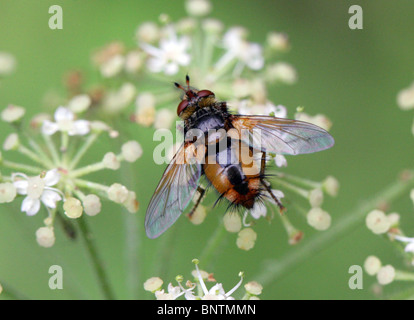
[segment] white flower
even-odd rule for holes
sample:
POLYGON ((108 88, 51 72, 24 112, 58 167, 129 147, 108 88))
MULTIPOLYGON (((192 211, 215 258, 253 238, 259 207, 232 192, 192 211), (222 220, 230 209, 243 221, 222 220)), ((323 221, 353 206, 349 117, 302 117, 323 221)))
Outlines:
POLYGON ((54 245, 55 241, 55 236, 53 228, 49 227, 40 227, 36 232, 36 240, 40 246, 47 248, 51 247, 54 245))
POLYGON ((377 274, 381 267, 382 266, 381 262, 378 257, 374 256, 371 256, 367 257, 364 263, 364 268, 367 273, 372 276, 377 274))
POLYGON ((141 43, 142 49, 148 53, 151 57, 148 59, 147 66, 150 71, 156 73, 163 72, 167 75, 175 75, 179 70, 179 66, 188 66, 192 57, 187 53, 190 46, 190 40, 187 36, 177 37, 177 36, 173 28, 169 27, 167 31, 167 38, 162 38, 159 42, 159 48, 153 46, 147 43, 141 43))
POLYGON ((29 216, 35 215, 39 211, 41 202, 48 208, 56 208, 56 202, 62 200, 61 191, 51 187, 59 183, 60 175, 57 169, 52 169, 54 170, 47 171, 43 178, 42 176, 29 177, 22 173, 16 173, 12 174, 13 183, 16 189, 17 193, 26 196, 21 205, 21 211, 25 212, 29 216), (19 177, 24 179, 15 179, 19 177))
POLYGON ((123 69, 125 62, 125 58, 121 54, 117 54, 106 61, 100 66, 101 75, 106 78, 114 77, 116 75, 123 69))
POLYGON ((321 189, 317 188, 310 191, 308 196, 310 204, 312 208, 318 208, 322 205, 323 201, 323 193, 321 189))
POLYGON ((113 114, 121 111, 130 105, 134 99, 136 95, 137 91, 135 87, 132 83, 127 82, 122 84, 122 85, 119 89, 110 91, 107 94, 104 99, 103 106, 104 111, 110 114, 113 114))
POLYGON ((276 155, 274 159, 275 163, 277 167, 286 167, 287 165, 287 158, 286 160, 285 156, 281 155, 276 155))
POLYGON ((86 196, 85 197, 82 202, 83 202, 83 206, 86 214, 90 216, 94 216, 98 214, 101 210, 102 205, 101 204, 99 197, 94 194, 90 194, 86 196))
POLYGON ((202 223, 205 219, 207 215, 207 213, 206 208, 202 205, 198 205, 197 209, 195 210, 191 216, 189 216, 189 220, 195 225, 198 225, 202 223))
POLYGON ((155 129, 170 129, 176 117, 176 115, 170 110, 166 108, 165 108, 158 110, 155 117, 154 126, 155 129))
POLYGON ((226 32, 223 37, 223 47, 228 50, 223 56, 217 63, 217 68, 221 68, 227 64, 227 63, 235 58, 239 59, 242 64, 236 67, 241 68, 245 65, 254 70, 259 70, 263 68, 264 64, 264 58, 262 52, 262 47, 255 43, 251 43, 245 40, 246 34, 246 30, 240 27, 233 27, 226 32))
POLYGON ((107 193, 109 199, 117 203, 122 203, 127 200, 129 193, 128 189, 124 186, 118 183, 114 183, 108 188, 107 193))
POLYGON ((147 279, 144 284, 144 290, 151 292, 155 292, 161 289, 162 283, 163 285, 163 281, 161 278, 157 277, 152 277, 148 279, 147 279))
POLYGON ((242 283, 243 279, 243 273, 239 273, 240 278, 241 278, 239 282, 237 283, 235 287, 234 287, 226 293, 223 288, 222 284, 218 283, 215 285, 209 290, 207 288, 201 273, 198 267, 197 262, 195 265, 196 267, 197 277, 203 293, 202 300, 234 300, 234 298, 230 296, 239 288, 242 283))
POLYGON ((137 142, 132 140, 123 144, 121 149, 122 151, 122 155, 127 162, 134 162, 139 158, 141 157, 143 152, 141 145, 137 142))
POLYGON ((13 72, 15 68, 16 62, 14 56, 6 52, 0 52, 0 76, 3 75, 7 75, 13 72))
POLYGON ((255 281, 250 281, 244 286, 247 293, 251 294, 256 296, 261 294, 263 289, 263 286, 257 282, 255 281))
POLYGON ((236 241, 237 246, 241 249, 247 251, 253 248, 256 240, 257 239, 257 235, 255 231, 253 229, 249 228, 245 228, 238 233, 238 237, 236 241))
POLYGON ((256 202, 252 209, 250 209, 250 214, 254 219, 258 219, 261 217, 266 217, 267 211, 267 210, 266 206, 261 204, 257 202, 256 202))
POLYGON ((67 108, 63 107, 59 107, 55 112, 54 116, 55 122, 50 121, 48 120, 44 120, 42 126, 42 130, 43 134, 48 135, 53 135, 56 131, 67 132, 70 136, 77 135, 83 135, 88 134, 90 130, 89 121, 85 120, 74 120, 74 113, 67 108))
POLYGON ((272 32, 268 34, 267 39, 267 43, 271 49, 275 50, 276 51, 284 51, 288 49, 289 47, 289 40, 287 35, 283 33, 277 32, 272 32))
POLYGON ((1 113, 1 119, 6 122, 12 123, 18 121, 23 117, 25 113, 25 109, 22 107, 14 105, 8 105, 8 107, 4 109, 1 113))
POLYGON ((301 121, 308 122, 316 125, 328 131, 329 131, 332 126, 332 122, 326 116, 322 114, 318 114, 314 116, 309 115, 303 112, 299 112, 295 114, 295 119, 301 121))
POLYGON ((86 111, 90 106, 92 102, 92 100, 90 96, 86 94, 81 94, 74 97, 70 100, 68 104, 68 108, 75 113, 80 113, 86 111))
POLYGON ((397 99, 397 103, 399 107, 403 110, 409 110, 413 108, 414 108, 414 83, 410 85, 410 87, 404 89, 398 93, 397 99))
POLYGON ((373 210, 367 215, 366 220, 366 224, 367 226, 373 233, 378 234, 382 234, 387 232, 391 226, 391 224, 388 218, 385 214, 385 213, 379 210, 373 210))
POLYGON ((83 208, 81 203, 79 199, 72 197, 68 197, 65 201, 63 207, 65 215, 73 219, 79 218, 82 214, 83 212, 83 208))
POLYGON ((211 10, 211 5, 210 1, 206 0, 187 0, 186 3, 186 9, 189 14, 195 16, 204 16, 208 14, 211 10))
POLYGON ((170 283, 169 282, 168 289, 168 293, 165 293, 164 289, 156 291, 155 294, 157 300, 174 300, 181 296, 185 294, 185 291, 181 291, 181 289, 179 286, 175 286, 175 287, 170 283))
POLYGON ((394 281, 395 275, 395 271, 394 267, 390 265, 387 265, 382 267, 378 270, 377 277, 378 283, 382 285, 386 285, 389 284, 394 281))
POLYGON ((410 238, 411 237, 405 237, 396 235, 395 238, 397 240, 402 242, 406 242, 407 244, 405 248, 405 252, 410 252, 414 253, 414 237, 410 238))
POLYGON ((281 82, 287 84, 293 84, 297 81, 297 77, 296 70, 290 64, 283 62, 279 62, 270 66, 266 69, 266 73, 265 76, 268 81, 273 82, 281 82))
POLYGON ((4 182, 6 183, 0 183, 0 203, 8 203, 13 201, 16 195, 16 189, 13 184, 9 182, 4 182))
POLYGON ((338 180, 334 177, 333 176, 329 176, 323 181, 322 186, 323 190, 329 195, 335 197, 338 193, 339 188, 339 184, 338 180))
POLYGON ((285 107, 281 105, 275 106, 272 102, 268 101, 262 104, 253 104, 248 100, 242 100, 239 105, 238 111, 240 114, 249 115, 272 115, 279 118, 286 118, 287 114, 287 112, 286 107, 285 107))
POLYGON ((307 220, 308 224, 316 229, 321 231, 325 230, 329 228, 331 224, 331 219, 330 215, 326 212, 319 208, 313 208, 308 212, 307 216, 307 220))
POLYGON ((159 38, 160 34, 160 31, 156 23, 152 22, 145 22, 139 26, 136 31, 136 38, 140 41, 148 43, 152 43, 156 42, 159 38))
POLYGON ((227 231, 230 232, 235 233, 240 231, 242 227, 242 221, 239 214, 232 212, 228 212, 224 215, 223 220, 224 226, 227 231))

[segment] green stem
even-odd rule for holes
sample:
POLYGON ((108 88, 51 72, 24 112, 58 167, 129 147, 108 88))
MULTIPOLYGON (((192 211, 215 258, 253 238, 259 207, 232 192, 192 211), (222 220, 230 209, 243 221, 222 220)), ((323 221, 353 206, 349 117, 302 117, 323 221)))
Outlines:
POLYGON ((42 134, 42 136, 49 151, 52 157, 53 161, 55 165, 60 164, 60 160, 59 157, 55 144, 52 139, 50 135, 42 134))
POLYGON ((41 168, 32 166, 24 164, 17 163, 3 159, 1 163, 4 167, 7 167, 11 169, 34 173, 34 174, 38 175, 44 170, 41 168))
POLYGON ((73 178, 75 178, 91 173, 104 169, 105 169, 105 164, 101 161, 78 169, 71 172, 70 176, 73 178))
POLYGON ((274 182, 278 185, 283 187, 284 189, 289 190, 300 195, 306 199, 310 198, 309 197, 309 192, 286 181, 279 178, 274 178, 273 177, 272 182, 274 182))
POLYGON ((98 137, 99 135, 98 133, 94 133, 90 135, 82 146, 76 154, 71 162, 69 166, 69 169, 71 169, 75 168, 78 163, 82 158, 83 156, 94 142, 98 137))
POLYGON ((395 276, 394 280, 403 281, 414 281, 414 273, 405 271, 396 270, 395 272, 395 276))
POLYGON ((394 202, 403 195, 407 193, 409 189, 413 187, 414 183, 414 179, 413 172, 409 172, 409 178, 403 181, 399 179, 380 192, 375 196, 367 200, 356 208, 345 214, 339 215, 344 218, 340 218, 330 229, 321 234, 314 235, 301 245, 290 251, 283 256, 269 261, 264 265, 258 275, 254 278, 263 285, 269 284, 280 278, 298 266, 304 261, 316 255, 319 252, 327 248, 361 224, 368 212, 384 202, 390 204, 394 202))
POLYGON ((281 177, 294 183, 297 183, 305 187, 314 189, 316 188, 320 188, 322 184, 320 182, 316 182, 311 180, 295 176, 290 174, 284 173, 278 175, 281 177))
POLYGON ((106 299, 110 300, 114 300, 115 296, 114 295, 111 287, 109 283, 108 277, 104 268, 103 263, 99 255, 94 241, 90 230, 88 226, 84 217, 78 219, 79 226, 82 236, 84 240, 89 254, 92 261, 93 267, 101 287, 102 292, 106 299))
POLYGON ((0 285, 2 286, 2 290, 1 295, 4 298, 12 300, 28 300, 28 298, 16 290, 12 287, 2 281, 0 281, 0 285))
POLYGON ((85 180, 79 179, 75 179, 74 182, 76 186, 83 187, 88 189, 102 191, 106 193, 109 187, 101 184, 92 182, 85 180))

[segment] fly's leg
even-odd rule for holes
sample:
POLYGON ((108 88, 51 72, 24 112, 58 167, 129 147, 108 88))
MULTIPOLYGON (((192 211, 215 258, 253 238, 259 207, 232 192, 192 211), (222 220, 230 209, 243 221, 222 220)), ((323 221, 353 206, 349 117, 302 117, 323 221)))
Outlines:
POLYGON ((268 182, 264 180, 265 167, 266 161, 266 153, 264 152, 262 152, 261 162, 260 175, 261 178, 260 179, 262 184, 270 195, 274 201, 275 201, 279 208, 279 211, 282 215, 286 210, 286 208, 284 207, 280 201, 273 193, 268 182))
POLYGON ((194 206, 188 215, 189 218, 191 218, 198 206, 200 204, 203 197, 206 191, 206 190, 199 186, 198 185, 197 189, 199 196, 194 206))

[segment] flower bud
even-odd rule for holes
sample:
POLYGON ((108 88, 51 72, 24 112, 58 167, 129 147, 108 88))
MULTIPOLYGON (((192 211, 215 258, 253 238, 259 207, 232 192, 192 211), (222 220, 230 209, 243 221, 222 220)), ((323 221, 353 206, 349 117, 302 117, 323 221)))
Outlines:
POLYGON ((321 209, 322 208, 313 208, 308 212, 307 217, 307 223, 316 229, 321 231, 325 230, 329 228, 331 224, 331 218, 329 214, 321 209))
POLYGON ((53 229, 54 228, 44 227, 40 227, 36 232, 36 240, 39 245, 43 247, 48 248, 53 246, 55 242, 55 235, 53 229))
POLYGON ((339 188, 339 184, 338 180, 334 177, 333 176, 329 176, 323 181, 322 186, 323 190, 329 195, 335 197, 338 193, 339 188))
POLYGON ((249 228, 245 228, 238 233, 238 237, 236 241, 237 246, 241 249, 247 251, 253 248, 256 240, 257 239, 257 235, 255 231, 253 229, 249 228))
POLYGON ((16 189, 13 183, 7 182, 3 183, 0 183, 0 203, 8 203, 13 201, 16 196, 16 189))
POLYGON ((72 197, 67 197, 63 205, 63 208, 66 215, 70 218, 74 219, 78 218, 82 215, 83 209, 82 205, 79 199, 72 197))
POLYGON ((136 110, 134 116, 135 122, 139 124, 147 127, 153 124, 155 120, 155 113, 156 115, 155 106, 155 98, 153 94, 149 93, 142 93, 137 97, 136 102, 136 110))
POLYGON ((160 32, 159 28, 156 23, 152 22, 145 22, 138 27, 135 34, 138 41, 146 42, 148 43, 152 43, 156 42, 159 38, 160 36, 160 32))
POLYGON ((268 67, 265 71, 265 76, 268 81, 273 82, 281 82, 287 84, 294 84, 297 80, 297 76, 296 71, 290 64, 283 62, 278 62, 268 67))
POLYGON ((322 205, 323 201, 323 193, 321 189, 314 189, 309 192, 309 201, 312 208, 318 208, 322 205))
POLYGON ((90 216, 94 216, 98 214, 101 210, 101 202, 99 197, 93 194, 88 194, 83 200, 83 206, 86 214, 90 216))
POLYGON ((191 216, 189 216, 190 221, 195 225, 198 225, 202 223, 205 219, 207 214, 206 209, 203 205, 200 204, 191 216))
POLYGON ((123 203, 123 204, 127 210, 131 213, 134 213, 138 211, 139 207, 139 203, 136 199, 136 193, 132 191, 129 191, 128 194, 127 198, 123 203))
POLYGON ((81 113, 87 110, 90 106, 92 102, 92 101, 89 95, 85 94, 81 94, 74 97, 69 101, 68 106, 68 107, 72 112, 77 113, 81 113))
POLYGON ((256 296, 261 294, 263 289, 262 285, 255 281, 250 281, 244 285, 246 292, 252 295, 256 295, 256 296))
POLYGON ((381 267, 381 261, 375 256, 371 256, 367 257, 364 263, 364 268, 367 273, 372 276, 377 274, 381 267))
POLYGON ((209 0, 187 0, 185 6, 187 11, 189 15, 195 16, 199 16, 199 17, 207 15, 211 10, 211 4, 209 0))
POLYGON ((223 220, 224 226, 227 231, 230 232, 235 233, 240 231, 242 227, 242 222, 239 214, 232 212, 228 212, 224 215, 223 220))
POLYGON ((4 75, 6 75, 10 74, 14 71, 16 63, 14 56, 9 53, 5 52, 0 52, 0 77, 4 75))
POLYGON ((154 293, 156 291, 160 290, 163 283, 163 281, 161 278, 157 277, 153 277, 148 279, 147 279, 144 284, 144 290, 154 293))
POLYGON ((15 133, 11 133, 13 134, 8 135, 5 140, 3 145, 3 149, 6 151, 19 149, 18 148, 20 144, 20 143, 18 135, 15 133))
POLYGON ((126 161, 130 162, 134 162, 139 158, 142 156, 142 148, 140 144, 138 142, 134 141, 128 141, 122 145, 122 147, 121 151, 123 156, 126 161))
POLYGON ((104 62, 100 67, 100 69, 102 76, 106 78, 110 78, 116 75, 121 71, 123 67, 125 62, 125 58, 120 54, 117 54, 109 59, 109 60, 104 62))
POLYGON ((25 114, 25 110, 23 107, 12 105, 8 105, 8 107, 4 109, 1 113, 1 119, 6 122, 11 123, 19 121, 24 115, 25 114))
POLYGON ((124 186, 118 183, 115 183, 111 185, 107 191, 108 198, 112 201, 116 202, 117 203, 122 203, 126 201, 128 197, 128 193, 129 193, 128 189, 124 186))
POLYGON ((106 169, 107 168, 112 170, 116 170, 120 168, 120 161, 118 160, 116 155, 112 152, 109 152, 105 154, 103 159, 102 161, 106 169))
POLYGON ((388 218, 385 214, 385 213, 379 210, 373 210, 367 215, 366 220, 366 224, 367 226, 373 233, 378 234, 382 234, 387 232, 391 226, 391 224, 388 218))
POLYGON ((390 265, 385 265, 387 266, 382 267, 378 270, 377 277, 378 283, 381 285, 385 285, 389 284, 394 281, 395 275, 395 271, 394 267, 390 265))
POLYGON ((270 48, 275 51, 286 51, 289 47, 289 40, 287 35, 283 33, 277 32, 270 32, 267 36, 267 43, 270 48))
POLYGON ((409 110, 414 108, 414 83, 409 87, 400 91, 397 96, 397 103, 399 107, 403 110, 409 110))
POLYGON ((170 110, 166 108, 164 108, 159 110, 156 114, 154 124, 155 129, 170 129, 176 117, 174 113, 170 110))

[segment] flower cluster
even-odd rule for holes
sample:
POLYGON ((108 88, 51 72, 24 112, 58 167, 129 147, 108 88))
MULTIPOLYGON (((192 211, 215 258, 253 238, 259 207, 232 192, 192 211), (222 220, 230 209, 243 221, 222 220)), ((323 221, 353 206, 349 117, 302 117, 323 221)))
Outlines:
MULTIPOLYGON (((366 226, 375 234, 382 236, 393 244, 399 252, 402 252, 403 256, 410 266, 414 266, 414 238, 405 236, 400 226, 400 216, 398 213, 394 212, 387 214, 384 211, 376 209, 368 213, 366 217, 366 226)), ((370 256, 365 259, 364 268, 367 273, 372 276, 376 276, 377 280, 380 285, 387 285, 397 280, 406 281, 414 281, 414 273, 395 269, 395 267, 391 265, 387 265, 383 266, 379 258, 375 256, 370 256)), ((412 190, 411 195, 414 196, 414 190, 412 190)))
POLYGON ((41 114, 34 117, 30 123, 31 128, 27 128, 22 120, 25 114, 25 108, 18 106, 10 105, 1 112, 1 119, 11 125, 16 131, 7 136, 3 144, 3 149, 10 157, 6 157, 0 153, 0 164, 2 168, 6 168, 11 174, 0 174, 0 203, 10 203, 22 197, 21 210, 31 217, 39 212, 42 206, 46 209, 47 216, 44 222, 45 226, 38 229, 36 233, 36 239, 40 246, 51 247, 55 243, 54 223, 57 216, 63 212, 66 217, 73 219, 81 217, 83 213, 90 216, 98 214, 101 210, 101 199, 108 199, 122 205, 130 212, 135 212, 139 209, 135 192, 129 190, 118 182, 108 186, 82 178, 86 175, 105 169, 117 170, 120 166, 122 161, 134 162, 143 154, 140 144, 135 141, 130 141, 123 144, 119 153, 107 152, 100 160, 95 163, 79 166, 85 155, 102 133, 107 132, 110 138, 115 139, 119 134, 103 122, 77 119, 77 115, 73 110, 80 112, 86 111, 91 101, 88 95, 80 95, 72 98, 65 107, 61 106, 55 111, 53 119, 47 114, 41 114), (23 157, 27 159, 26 163, 14 160, 13 151, 17 154, 19 160, 23 157))
MULTIPOLYGON (((226 292, 223 287, 222 283, 217 283, 212 274, 198 268, 199 261, 196 259, 193 260, 196 269, 192 273, 193 277, 192 281, 188 280, 183 287, 184 278, 180 274, 175 279, 178 285, 176 287, 170 282, 166 290, 162 289, 163 281, 160 277, 153 277, 147 280, 144 284, 144 290, 154 293, 157 300, 175 300, 183 296, 187 300, 234 300, 233 293, 235 293, 242 284, 244 276, 243 272, 239 273, 240 280, 233 288, 226 292), (205 282, 216 282, 209 290, 205 282)), ((241 300, 257 300, 263 289, 261 285, 254 281, 252 281, 245 284, 245 293, 241 300)))
POLYGON ((267 96, 267 85, 294 84, 298 77, 293 66, 281 60, 280 56, 290 49, 289 39, 285 33, 273 31, 268 33, 264 45, 248 40, 248 30, 240 26, 226 27, 221 21, 208 16, 212 9, 212 5, 209 0, 186 0, 187 16, 174 22, 165 14, 160 15, 159 22, 144 22, 136 28, 136 46, 130 48, 121 42, 113 42, 103 47, 93 55, 92 60, 104 79, 116 78, 123 80, 119 86, 104 91, 99 103, 104 113, 117 114, 124 111, 131 105, 136 105, 130 118, 140 125, 147 127, 152 126, 157 129, 162 128, 171 128, 174 120, 178 94, 175 88, 170 84, 182 78, 187 72, 191 77, 192 81, 198 88, 211 90, 222 100, 226 100, 233 111, 249 114, 272 114, 280 116, 285 115, 285 108, 274 104, 267 96), (138 82, 138 87, 132 84, 138 82))
MULTIPOLYGON (((408 267, 412 269, 414 265, 414 237, 407 237, 401 226, 400 218, 400 214, 394 212, 386 214, 384 210, 376 209, 368 213, 366 217, 366 226, 375 234, 383 237, 392 243, 397 250, 401 253, 408 267)), ((367 273, 372 276, 376 276, 377 280, 380 285, 387 285, 395 281, 414 281, 414 272, 410 271, 399 270, 390 264, 383 266, 380 259, 375 256, 370 256, 365 259, 364 268, 367 273)), ((405 110, 410 110, 414 108, 414 83, 402 90, 397 95, 397 104, 400 109, 405 110)), ((405 170, 401 176, 401 180, 409 180, 413 178, 413 173, 405 170)), ((414 205, 414 188, 410 193, 411 200, 414 205)), ((414 135, 414 123, 411 131, 414 135)))
MULTIPOLYGON (((97 211, 100 207, 97 198, 82 193, 82 189, 103 193, 111 200, 122 203, 133 203, 136 196, 121 185, 105 186, 79 179, 82 175, 106 168, 114 170, 118 169, 121 160, 134 161, 142 152, 138 144, 131 142, 125 145, 119 155, 108 151, 100 162, 80 168, 75 167, 102 131, 107 131, 113 139, 118 133, 103 122, 83 120, 77 117, 82 114, 85 119, 117 120, 122 121, 127 118, 141 127, 155 129, 171 129, 174 125, 179 94, 172 83, 189 74, 193 84, 199 88, 213 91, 220 100, 227 101, 230 111, 242 114, 270 115, 284 118, 288 116, 287 108, 272 101, 268 94, 268 89, 296 83, 298 77, 295 68, 282 58, 290 49, 289 38, 284 32, 272 31, 265 35, 262 43, 250 41, 248 30, 241 26, 225 26, 223 22, 210 16, 213 7, 209 0, 185 0, 186 16, 173 22, 167 14, 161 14, 157 22, 144 22, 136 28, 134 45, 116 41, 99 48, 92 56, 92 61, 101 77, 101 82, 93 84, 85 84, 81 73, 76 71, 68 74, 64 80, 71 100, 64 102, 65 106, 57 109, 53 118, 46 114, 40 114, 31 121, 31 127, 39 129, 47 150, 32 142, 31 134, 26 135, 30 148, 24 147, 18 134, 11 134, 3 145, 5 150, 16 150, 40 164, 40 168, 3 161, 9 168, 19 170, 3 178, 2 189, 12 197, 13 193, 26 196, 22 210, 30 215, 38 211, 41 203, 53 211, 56 203, 64 199, 68 211, 77 214, 97 211), (43 192, 34 200, 26 195, 27 190, 15 185, 32 186, 35 180, 43 192), (83 141, 84 145, 78 148, 71 144, 72 140, 83 141), (55 147, 57 134, 61 135, 60 148, 55 147), (49 180, 50 175, 54 177, 53 186, 49 180), (81 202, 84 210, 79 210, 81 202), (93 203, 95 210, 89 209, 93 203)), ((309 203, 308 209, 297 205, 291 210, 303 213, 309 225, 318 230, 330 228, 331 216, 321 208, 324 194, 336 196, 339 186, 337 180, 330 176, 323 181, 312 181, 281 172, 287 165, 287 159, 282 155, 269 155, 268 163, 273 163, 278 170, 271 182, 277 189, 272 190, 278 199, 283 199, 287 193, 297 194, 309 203)), ((258 236, 252 227, 259 218, 271 219, 278 210, 278 206, 269 194, 264 194, 264 201, 242 215, 228 214, 224 215, 224 224, 227 231, 237 234, 237 246, 244 250, 252 249, 258 236)), ((326 116, 320 114, 312 116, 304 112, 303 108, 297 108, 297 112, 291 117, 313 123, 329 130, 332 124, 326 116)), ((278 214, 286 230, 291 244, 297 243, 303 236, 302 232, 294 227, 286 214, 278 214)), ((4 121, 15 123, 24 115, 24 109, 17 106, 10 106, 0 115, 4 121)), ((207 215, 206 206, 200 205, 190 220, 195 224, 201 224, 207 215)), ((9 58, 8 65, 14 64, 9 58)))

